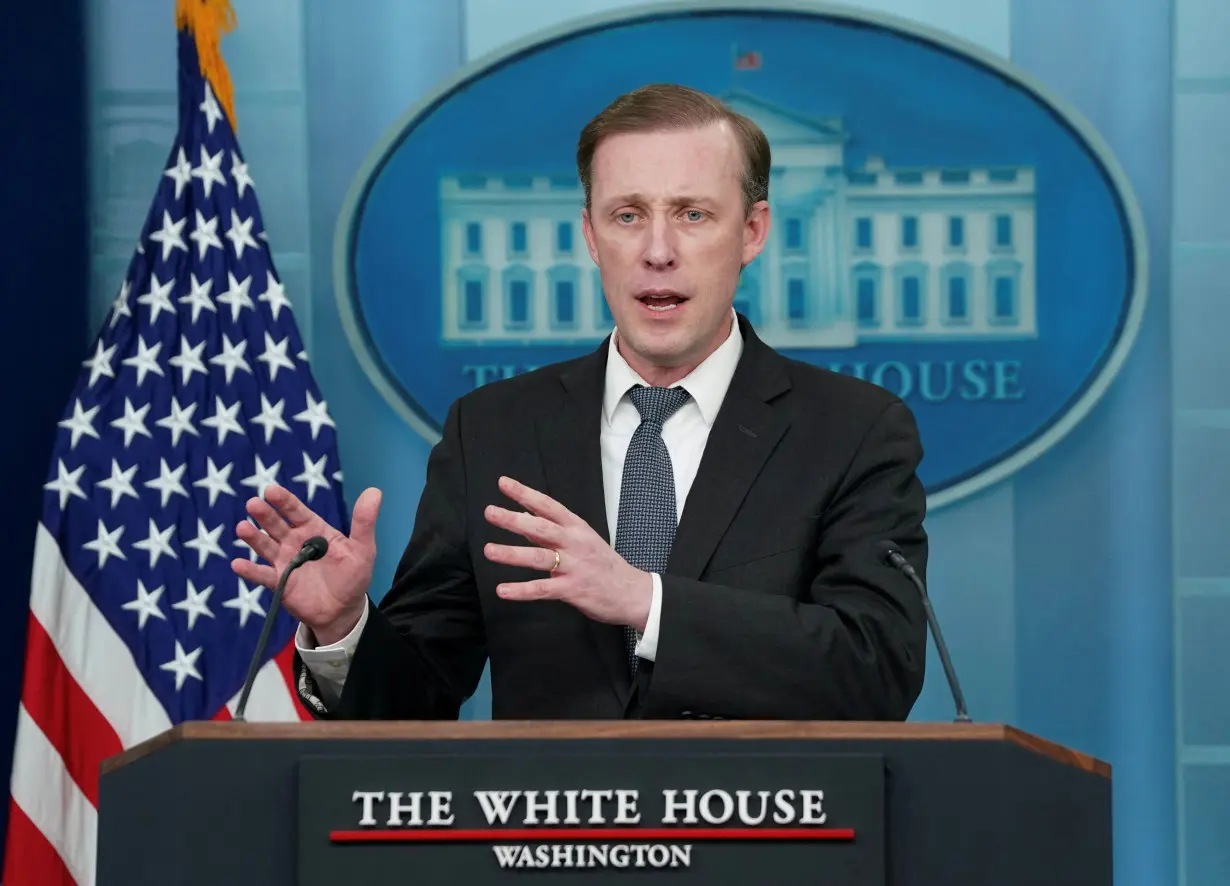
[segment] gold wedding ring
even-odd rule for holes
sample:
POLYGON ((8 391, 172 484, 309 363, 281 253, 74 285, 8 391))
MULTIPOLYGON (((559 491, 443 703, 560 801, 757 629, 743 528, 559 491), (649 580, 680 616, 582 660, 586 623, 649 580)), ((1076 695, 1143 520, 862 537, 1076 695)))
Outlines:
POLYGON ((548 570, 549 573, 553 573, 560 565, 560 555, 558 551, 554 551, 555 559, 554 563, 548 570))

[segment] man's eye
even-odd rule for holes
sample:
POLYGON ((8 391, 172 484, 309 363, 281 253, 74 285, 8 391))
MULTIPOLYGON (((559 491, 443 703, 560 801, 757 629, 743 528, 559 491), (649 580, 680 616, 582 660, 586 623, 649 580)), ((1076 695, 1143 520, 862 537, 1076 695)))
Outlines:
POLYGON ((625 212, 620 214, 616 217, 620 222, 631 223, 635 218, 635 214, 631 212, 625 212))
POLYGON ((689 210, 686 214, 689 221, 699 221, 703 219, 704 215, 701 211, 695 210, 689 210))

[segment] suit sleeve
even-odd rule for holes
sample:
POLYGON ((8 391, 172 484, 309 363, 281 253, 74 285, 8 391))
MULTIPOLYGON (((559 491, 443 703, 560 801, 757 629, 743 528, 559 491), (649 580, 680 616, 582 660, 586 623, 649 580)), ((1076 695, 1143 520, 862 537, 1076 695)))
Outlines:
POLYGON ((883 539, 894 541, 922 578, 926 574, 927 540, 923 527, 927 498, 915 471, 923 453, 913 415, 903 402, 894 401, 870 427, 820 521, 816 552, 818 568, 808 585, 791 592, 764 593, 664 575, 660 641, 644 701, 646 717, 702 716, 728 718, 847 720, 905 720, 922 689, 927 633, 923 604, 910 580, 884 561, 876 546, 883 539))
POLYGON ((429 456, 424 487, 411 537, 399 562, 391 588, 377 607, 372 607, 347 670, 340 698, 328 711, 314 695, 312 676, 297 659, 299 693, 314 717, 332 719, 456 719, 465 700, 475 691, 487 659, 486 640, 466 533, 466 484, 459 403, 450 408, 441 438, 429 456))

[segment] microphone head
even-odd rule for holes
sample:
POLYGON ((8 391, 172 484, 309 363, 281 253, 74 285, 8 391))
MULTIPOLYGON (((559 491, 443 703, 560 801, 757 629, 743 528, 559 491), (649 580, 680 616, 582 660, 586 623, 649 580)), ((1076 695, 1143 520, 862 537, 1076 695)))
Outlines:
POLYGON ((882 540, 877 543, 877 548, 881 551, 884 562, 909 575, 914 573, 913 567, 901 552, 898 546, 887 540, 882 540))
POLYGON ((328 548, 328 543, 323 537, 317 536, 309 538, 300 549, 305 561, 318 560, 326 555, 328 548))
POLYGON ((875 545, 886 562, 892 562, 894 558, 894 554, 900 554, 898 547, 889 540, 881 540, 875 545))

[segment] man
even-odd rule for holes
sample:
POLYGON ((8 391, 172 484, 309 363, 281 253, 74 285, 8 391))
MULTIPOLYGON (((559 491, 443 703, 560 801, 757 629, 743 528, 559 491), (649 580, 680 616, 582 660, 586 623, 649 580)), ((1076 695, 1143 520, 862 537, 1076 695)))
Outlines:
POLYGON ((732 305, 741 270, 761 252, 769 232, 769 144, 757 126, 703 93, 659 84, 620 97, 583 129, 576 156, 586 199, 581 221, 590 254, 598 266, 617 331, 593 354, 479 388, 454 402, 431 456, 415 526, 391 587, 378 608, 369 603, 379 491, 366 489, 356 501, 350 538, 328 526, 284 488, 272 487, 247 507, 267 536, 245 521, 236 531, 272 567, 235 559, 234 572, 269 587, 307 538, 318 533, 329 540, 328 556, 298 571, 288 583, 284 605, 298 620, 296 667, 302 699, 319 718, 455 718, 490 661, 494 718, 620 718, 905 719, 923 684, 926 629, 922 605, 909 581, 885 562, 877 544, 890 539, 922 574, 926 568, 925 494, 914 472, 923 454, 912 414, 902 402, 880 387, 787 359, 765 346, 732 305))

